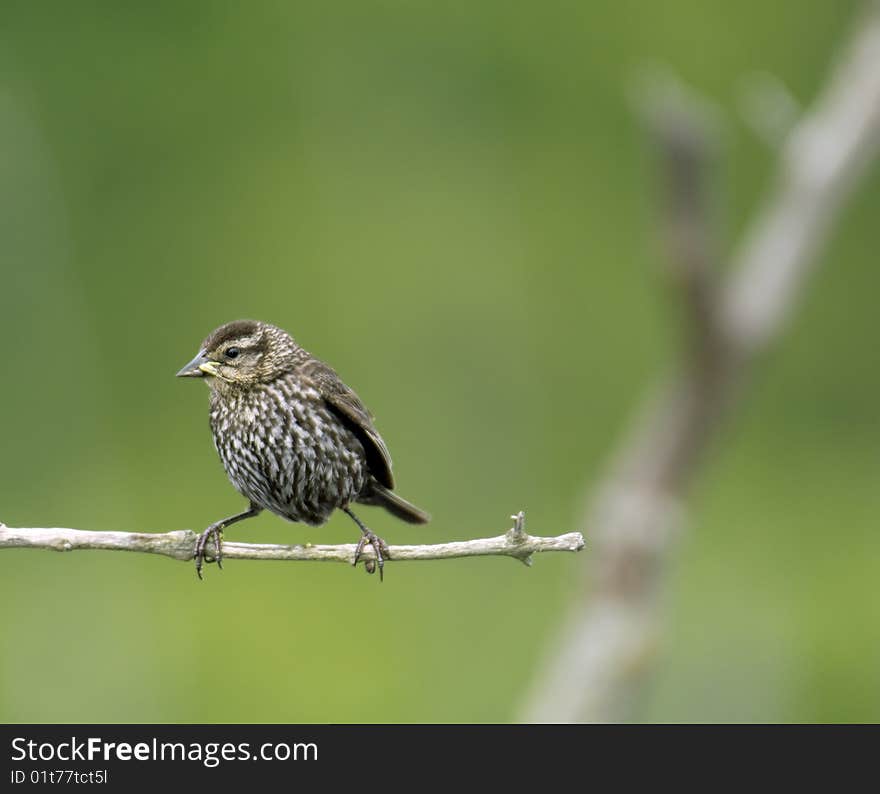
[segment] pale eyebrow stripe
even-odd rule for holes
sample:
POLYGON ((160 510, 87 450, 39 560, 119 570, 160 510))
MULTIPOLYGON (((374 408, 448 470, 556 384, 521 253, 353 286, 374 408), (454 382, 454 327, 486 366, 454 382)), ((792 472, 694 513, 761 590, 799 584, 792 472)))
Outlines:
POLYGON ((230 340, 222 345, 223 348, 227 348, 233 346, 243 348, 255 347, 258 341, 257 337, 253 335, 251 336, 230 340))

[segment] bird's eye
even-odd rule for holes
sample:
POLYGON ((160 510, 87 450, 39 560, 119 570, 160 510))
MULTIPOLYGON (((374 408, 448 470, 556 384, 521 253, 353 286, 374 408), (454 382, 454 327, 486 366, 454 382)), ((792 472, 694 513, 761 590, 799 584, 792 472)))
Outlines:
POLYGON ((230 359, 238 358, 240 352, 239 348, 235 347, 229 347, 225 352, 225 356, 230 359))

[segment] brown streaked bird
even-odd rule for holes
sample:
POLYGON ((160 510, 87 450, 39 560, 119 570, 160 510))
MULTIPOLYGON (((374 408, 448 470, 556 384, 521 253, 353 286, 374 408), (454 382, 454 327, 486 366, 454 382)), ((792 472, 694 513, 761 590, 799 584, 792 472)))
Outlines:
POLYGON ((353 503, 379 506, 408 523, 425 524, 430 516, 395 493, 389 451, 373 424, 373 418, 355 393, 343 383, 334 370, 300 347, 287 332, 271 324, 241 319, 219 327, 204 340, 196 357, 177 373, 178 377, 205 377, 210 388, 210 424, 216 448, 232 485, 251 503, 247 510, 214 523, 199 536, 193 556, 200 579, 207 543, 213 541, 214 559, 221 565, 221 532, 233 523, 258 515, 264 509, 291 521, 321 526, 336 509, 341 509, 355 521, 361 531, 354 558, 355 566, 367 543, 375 550, 381 580, 385 560, 391 557, 386 543, 363 524, 350 508, 353 503))

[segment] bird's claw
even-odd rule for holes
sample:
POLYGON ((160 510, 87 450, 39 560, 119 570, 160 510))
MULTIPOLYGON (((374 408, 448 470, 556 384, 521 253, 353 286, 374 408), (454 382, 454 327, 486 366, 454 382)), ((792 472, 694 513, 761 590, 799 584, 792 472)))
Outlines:
POLYGON ((221 543, 222 529, 213 524, 202 532, 195 543, 194 556, 198 578, 202 580, 202 568, 205 561, 212 561, 217 563, 219 569, 222 569, 222 554, 221 543), (207 560, 206 553, 206 547, 210 539, 213 539, 213 560, 207 560))
POLYGON ((353 564, 356 566, 366 545, 372 546, 376 556, 376 560, 365 560, 364 566, 368 573, 374 573, 378 564, 380 578, 380 582, 384 580, 383 568, 385 560, 391 559, 390 551, 388 546, 385 541, 370 530, 365 530, 358 542, 355 550, 353 564))

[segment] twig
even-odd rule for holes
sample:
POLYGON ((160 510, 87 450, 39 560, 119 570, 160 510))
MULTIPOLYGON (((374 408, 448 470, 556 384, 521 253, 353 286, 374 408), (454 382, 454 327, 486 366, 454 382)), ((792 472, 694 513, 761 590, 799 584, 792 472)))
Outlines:
MULTIPOLYGON (((58 551, 70 551, 82 549, 127 551, 157 554, 180 560, 192 560, 197 534, 189 529, 162 533, 141 533, 106 531, 88 531, 64 528, 11 528, 0 523, 0 548, 37 548, 58 551)), ((575 532, 553 537, 536 537, 526 534, 524 513, 513 516, 515 526, 505 534, 494 537, 435 544, 390 546, 390 561, 431 560, 478 556, 509 556, 531 565, 531 554, 554 551, 580 551, 584 545, 582 534, 575 532)), ((352 563, 356 544, 326 545, 307 544, 301 545, 254 544, 223 541, 223 559, 315 561, 352 563)), ((375 560, 375 555, 368 545, 362 554, 363 560, 375 560)))
POLYGON ((720 294, 718 276, 719 260, 710 209, 708 177, 717 147, 716 139, 719 126, 716 109, 690 93, 671 74, 662 78, 642 79, 641 90, 634 95, 636 111, 641 115, 658 150, 663 168, 661 186, 663 195, 661 225, 667 252, 667 272, 681 302, 686 323, 684 331, 696 368, 711 370, 723 340, 717 311, 720 294))
MULTIPOLYGON (((733 401, 740 395, 757 355, 773 342, 784 327, 828 237, 832 224, 880 145, 880 1, 872 0, 851 44, 813 109, 794 127, 784 145, 776 183, 733 262, 730 282, 719 285, 713 326, 720 340, 712 356, 692 356, 668 378, 666 387, 650 395, 630 436, 625 438, 585 522, 593 543, 587 595, 574 602, 560 637, 525 704, 521 719, 536 722, 613 721, 627 718, 656 662, 662 627, 659 604, 674 540, 682 522, 683 502, 697 466, 733 401)), ((700 256, 680 265, 686 273, 699 263, 700 256)), ((697 224, 707 215, 698 208, 690 218, 697 224)))
POLYGON ((754 72, 744 76, 738 87, 738 104, 742 118, 760 140, 772 150, 777 150, 784 142, 801 113, 801 109, 797 100, 782 80, 776 75, 765 72, 754 72))

